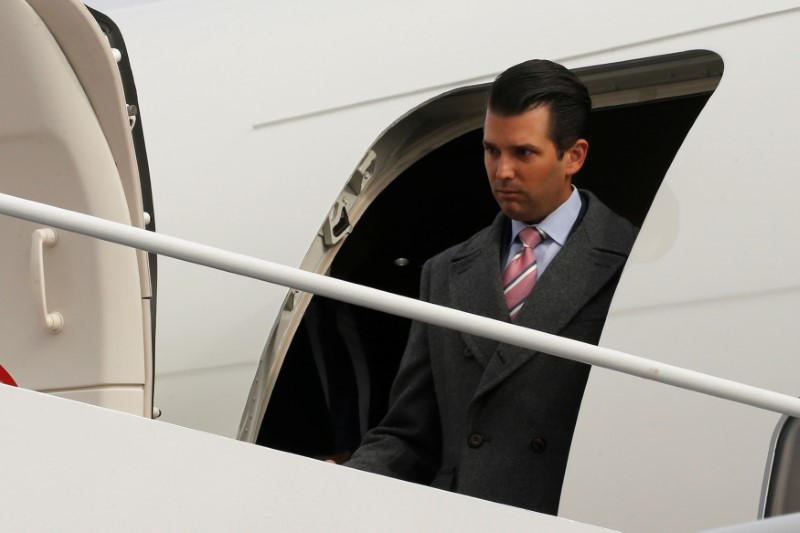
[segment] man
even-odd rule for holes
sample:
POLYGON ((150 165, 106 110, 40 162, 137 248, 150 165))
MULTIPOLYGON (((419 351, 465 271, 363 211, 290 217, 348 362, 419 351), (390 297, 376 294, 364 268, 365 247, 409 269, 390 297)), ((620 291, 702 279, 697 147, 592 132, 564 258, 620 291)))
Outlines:
MULTIPOLYGON (((490 186, 502 211, 491 226, 428 261, 422 272, 421 299, 593 344, 597 344, 615 288, 636 234, 635 227, 606 208, 595 196, 572 187, 572 176, 581 169, 589 149, 584 133, 592 104, 586 88, 570 71, 550 61, 533 60, 513 67, 498 76, 491 89, 484 127, 484 158, 490 186)), ((541 512, 556 514, 573 431, 590 366, 415 321, 392 391, 389 411, 380 425, 369 432, 348 466, 541 512)))

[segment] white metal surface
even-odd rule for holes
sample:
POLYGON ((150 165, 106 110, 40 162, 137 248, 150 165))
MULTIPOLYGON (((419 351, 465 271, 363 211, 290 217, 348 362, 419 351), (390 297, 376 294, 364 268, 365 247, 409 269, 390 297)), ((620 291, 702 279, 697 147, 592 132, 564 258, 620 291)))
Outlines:
POLYGON ((719 528, 705 530, 701 533, 795 533, 800 530, 800 514, 797 513, 764 520, 756 521, 719 528))
MULTIPOLYGON (((480 0, 394 3, 348 0, 334 3, 321 1, 197 0, 141 1, 86 0, 88 4, 107 11, 123 31, 134 69, 145 128, 160 231, 297 267, 344 184, 378 135, 401 115, 431 97, 466 84, 486 82, 516 61, 544 56, 576 67, 687 49, 684 44, 670 43, 669 35, 694 35, 692 45, 714 49, 714 42, 702 40, 704 29, 795 6, 794 0, 757 3, 746 1, 606 2, 578 1, 566 9, 542 9, 539 3, 514 0, 490 5, 480 0)), ((159 273, 158 375, 157 400, 167 420, 234 437, 260 353, 287 291, 175 263, 165 263, 159 273)))
POLYGON ((608 530, 365 473, 159 422, 60 399, 0 384, 0 408, 3 415, 2 459, 18 468, 4 468, 0 492, 3 530, 19 532, 63 531, 98 532, 115 531, 300 531, 304 532, 441 531, 546 531, 556 533, 588 533, 608 530))
MULTIPOLYGON (((701 48, 718 52, 726 64, 722 82, 684 144, 653 207, 624 278, 601 344, 651 358, 797 395, 795 349, 800 340, 795 321, 800 273, 795 201, 797 190, 792 108, 800 77, 789 52, 796 47, 797 1, 572 2, 569 9, 544 10, 535 2, 500 2, 489 11, 483 2, 405 2, 394 5, 358 0, 335 2, 174 0, 135 1, 110 12, 124 32, 132 58, 145 119, 159 223, 163 231, 289 265, 299 265, 334 199, 378 133, 409 109, 449 88, 485 80, 517 61, 538 55, 579 67, 701 48)), ((779 417, 595 369, 589 383, 560 507, 566 516, 639 531, 683 531, 755 518, 768 440, 779 417)), ((162 269, 159 317, 159 401, 166 419, 233 436, 261 348, 286 290, 167 261, 162 269)), ((68 122, 60 98, 46 98, 41 109, 68 122)), ((21 123, 10 106, 0 127, 21 123)), ((4 72, 21 55, 0 53, 4 72)), ((4 243, 4 254, 27 256, 29 241, 22 253, 4 243)), ((3 28, 0 39, 14 33, 3 28)))
MULTIPOLYGON (((796 153, 794 104, 800 88, 800 63, 786 60, 785 51, 796 45, 800 11, 794 11, 721 26, 644 46, 637 53, 652 53, 669 48, 708 48, 718 53, 726 64, 722 81, 693 126, 671 166, 645 222, 618 289, 601 341, 601 345, 780 391, 792 396, 800 395, 797 313, 800 279, 800 229, 796 199, 800 193, 795 158, 780 155, 796 153)), ((654 388, 597 368, 591 375, 581 409, 562 495, 561 514, 609 526, 656 532, 689 531, 756 519, 771 438, 779 417, 704 398, 692 398, 680 391, 654 388)))
MULTIPOLYGON (((72 1, 34 2, 61 31, 54 31, 29 4, 21 0, 0 1, 0 181, 0 190, 129 224, 134 221, 122 181, 134 179, 127 171, 124 145, 114 144, 114 117, 122 119, 122 132, 128 132, 116 67, 109 55, 108 43, 82 5, 72 1)), ((144 394, 151 374, 146 347, 150 331, 146 330, 142 296, 148 272, 139 269, 138 253, 72 234, 59 235, 58 246, 44 250, 43 263, 36 258, 41 247, 32 244, 32 235, 42 226, 6 218, 0 228, 0 355, 3 365, 23 388, 73 395, 83 387, 97 391, 106 386, 105 396, 114 396, 122 388, 120 403, 130 407, 130 394, 138 394, 137 414, 150 414, 149 394, 144 394), (46 306, 62 315, 65 328, 56 336, 40 325, 43 297, 31 298, 31 247, 37 280, 46 280, 46 306)))

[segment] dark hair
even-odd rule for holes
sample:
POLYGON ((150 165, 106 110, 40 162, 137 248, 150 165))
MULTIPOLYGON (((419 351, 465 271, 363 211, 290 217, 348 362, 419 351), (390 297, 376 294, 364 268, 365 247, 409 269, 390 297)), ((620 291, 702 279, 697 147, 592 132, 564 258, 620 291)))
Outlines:
POLYGON ((570 71, 561 65, 547 60, 530 60, 508 68, 496 78, 491 88, 487 107, 491 112, 504 116, 515 116, 540 106, 548 106, 551 116, 549 131, 550 137, 558 150, 559 157, 579 139, 586 136, 589 115, 591 108, 591 99, 585 85, 570 71))

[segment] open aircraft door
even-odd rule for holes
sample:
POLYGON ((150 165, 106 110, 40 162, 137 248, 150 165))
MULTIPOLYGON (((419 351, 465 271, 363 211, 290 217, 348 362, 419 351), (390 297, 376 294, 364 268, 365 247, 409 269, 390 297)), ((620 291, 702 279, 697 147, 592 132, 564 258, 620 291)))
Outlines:
MULTIPOLYGON (((113 23, 97 20, 79 1, 5 0, 0 7, 0 190, 8 194, 82 212, 141 228, 152 227, 149 188, 143 197, 140 172, 148 183, 145 167, 137 163, 131 130, 139 127, 131 82, 124 87, 119 72, 128 66, 121 43, 112 33, 113 23)), ((18 386, 145 416, 152 416, 153 358, 150 267, 146 253, 8 217, 0 218, 0 364, 18 386)))

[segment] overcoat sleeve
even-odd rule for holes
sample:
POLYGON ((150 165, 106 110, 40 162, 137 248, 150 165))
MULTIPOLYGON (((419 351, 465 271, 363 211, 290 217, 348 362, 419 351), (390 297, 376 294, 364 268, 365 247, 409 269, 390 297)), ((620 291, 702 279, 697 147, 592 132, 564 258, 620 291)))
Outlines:
MULTIPOLYGON (((360 447, 345 465, 358 469, 418 483, 429 484, 438 470, 441 459, 442 430, 431 368, 429 337, 429 325, 414 320, 411 327, 408 343, 390 394, 389 411, 379 425, 366 434, 360 447)), ((431 266, 429 261, 423 267, 420 290, 420 299, 428 302, 430 291, 431 266)))

